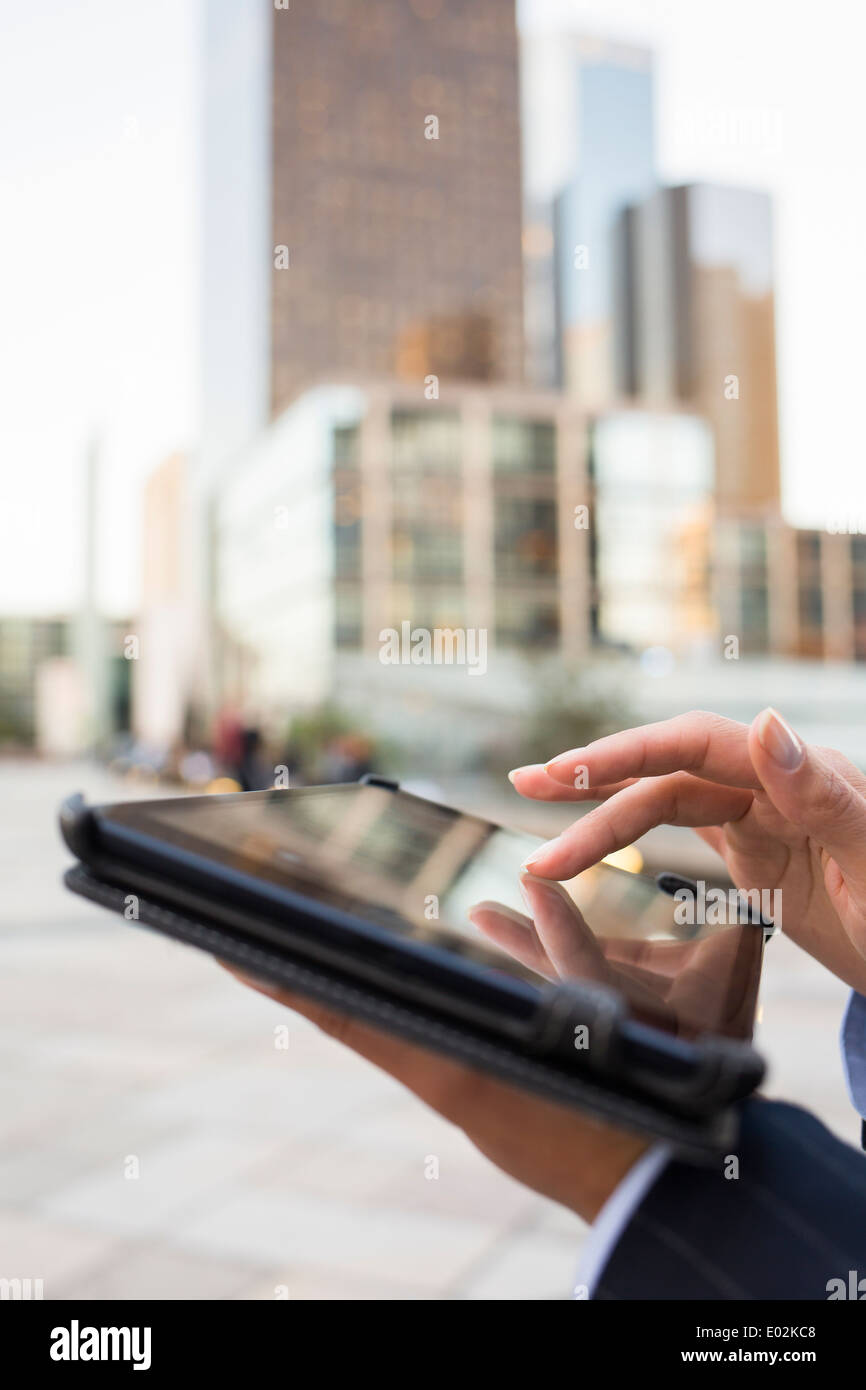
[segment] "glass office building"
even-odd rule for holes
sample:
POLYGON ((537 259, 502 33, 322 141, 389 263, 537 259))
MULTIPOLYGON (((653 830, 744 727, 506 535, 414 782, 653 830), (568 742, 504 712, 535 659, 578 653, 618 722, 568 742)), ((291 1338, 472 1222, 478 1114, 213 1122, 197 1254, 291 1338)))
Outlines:
POLYGON ((794 528, 777 517, 764 520, 728 517, 720 519, 714 557, 714 591, 723 633, 737 636, 741 655, 769 655, 816 661, 863 662, 866 656, 866 536, 857 532, 794 528))
POLYGON ((213 466, 322 377, 361 372, 420 380, 429 372, 454 378, 520 381, 523 375, 520 146, 517 33, 514 0, 439 0, 435 5, 384 0, 362 7, 335 0, 276 7, 272 0, 209 0, 203 8, 203 268, 201 293, 205 451, 213 466))
POLYGON ((660 189, 622 214, 618 227, 618 281, 622 288, 617 325, 617 360, 622 393, 661 410, 675 403, 703 414, 712 424, 716 451, 716 500, 722 513, 761 516, 780 507, 773 266, 772 206, 768 195, 754 190, 703 184, 660 189))
POLYGON ((598 657, 648 655, 648 660, 711 666, 730 654, 866 659, 866 541, 859 536, 797 531, 779 520, 720 518, 715 506, 713 433, 707 422, 685 412, 617 411, 589 419, 566 396, 464 385, 440 401, 426 401, 418 390, 394 381, 318 387, 304 394, 224 473, 213 504, 214 607, 221 702, 239 704, 262 724, 283 726, 290 711, 331 700, 356 702, 388 732, 412 715, 429 738, 437 728, 456 758, 470 719, 519 708, 547 659, 566 670, 598 657), (382 661, 383 633, 484 632, 488 658, 485 680, 468 680, 466 666, 382 661))
MULTIPOLYGON (((578 394, 585 408, 609 407, 616 388, 614 328, 618 290, 613 233, 624 206, 645 198, 656 184, 654 138, 654 81, 652 53, 639 47, 568 34, 534 34, 522 41, 522 75, 527 257, 530 268, 527 284, 527 322, 532 330, 539 317, 534 300, 548 295, 555 317, 557 350, 554 365, 557 383, 578 394), (544 277, 542 252, 546 220, 550 227, 551 275, 544 277)), ((542 379, 548 360, 542 337, 529 340, 545 361, 530 363, 532 379, 542 379)))
POLYGON ((394 382, 364 386, 322 386, 303 395, 225 473, 216 488, 213 512, 214 594, 222 696, 243 703, 253 697, 264 713, 332 697, 363 669, 366 679, 377 674, 383 629, 484 630, 491 658, 584 651, 588 635, 589 547, 571 528, 570 513, 589 494, 585 471, 585 421, 560 397, 525 391, 454 388, 445 402, 425 401, 420 392, 394 382))

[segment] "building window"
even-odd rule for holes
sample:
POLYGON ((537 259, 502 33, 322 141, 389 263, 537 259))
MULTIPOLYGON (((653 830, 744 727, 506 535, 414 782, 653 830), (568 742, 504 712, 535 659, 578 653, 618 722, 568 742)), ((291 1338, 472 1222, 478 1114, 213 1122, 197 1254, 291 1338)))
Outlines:
POLYGON ((819 533, 802 531, 797 534, 798 612, 799 618, 799 652, 800 656, 820 658, 823 654, 823 599, 821 565, 821 543, 819 533))
POLYGON ((556 432, 554 423, 499 416, 495 416, 492 424, 493 472, 554 475, 556 466, 556 432))
POLYGON ((740 602, 740 639, 743 652, 751 654, 768 652, 770 640, 767 533, 761 526, 744 525, 739 532, 739 548, 740 570, 739 580, 740 602))
POLYGON ((555 595, 532 596, 522 592, 513 592, 498 589, 495 598, 495 633, 497 646, 541 649, 555 647, 559 637, 559 613, 555 595))
POLYGON ((554 576, 557 568, 557 509, 554 500, 539 498, 506 496, 496 496, 494 506, 495 528, 495 570, 497 582, 554 576))
POLYGON ((396 588, 392 596, 392 626, 399 630, 401 623, 409 622, 412 628, 425 629, 432 632, 436 629, 465 627, 467 621, 464 595, 460 589, 426 587, 422 589, 396 588))
POLYGON ((463 578, 463 516, 459 419, 455 412, 418 412, 394 411, 392 418, 393 437, 392 488, 392 547, 395 581, 423 587, 430 584, 460 584, 463 578))
POLYGON ((459 475, 461 466, 460 449, 460 423, 458 414, 453 411, 438 410, 434 408, 427 411, 414 411, 396 410, 392 412, 393 470, 395 474, 406 472, 414 476, 431 471, 459 475))
POLYGON ((349 426, 336 426, 333 431, 334 451, 333 455, 335 471, 343 469, 354 471, 359 467, 359 455, 360 433, 357 425, 349 426))
POLYGON ((359 588, 338 583, 335 594, 335 641, 338 648, 345 649, 359 649, 362 643, 362 611, 361 594, 359 588))

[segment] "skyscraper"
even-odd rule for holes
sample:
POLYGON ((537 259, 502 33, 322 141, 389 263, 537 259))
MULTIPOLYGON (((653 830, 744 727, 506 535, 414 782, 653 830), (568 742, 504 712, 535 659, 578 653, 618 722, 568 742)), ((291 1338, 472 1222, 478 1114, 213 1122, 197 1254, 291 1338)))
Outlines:
POLYGON ((367 0, 363 7, 336 0, 277 7, 269 0, 213 0, 205 7, 206 53, 203 328, 205 339, 204 411, 222 430, 205 429, 211 452, 224 453, 281 411, 305 386, 332 375, 402 376, 422 383, 427 376, 517 382, 523 374, 520 153, 516 24, 513 0, 367 0))
MULTIPOLYGON (((589 408, 610 405, 617 381, 614 329, 619 292, 614 255, 614 232, 622 207, 647 197, 656 184, 654 140, 654 82, 652 56, 645 48, 570 34, 544 34, 525 37, 522 48, 522 90, 528 257, 533 271, 527 279, 527 318, 530 329, 546 317, 533 301, 545 292, 550 300, 546 313, 554 318, 556 343, 555 380, 589 408), (538 262, 545 221, 552 227, 550 245, 551 273, 545 278, 538 262)), ((544 382, 550 356, 540 339, 530 339, 530 378, 544 382)))
POLYGON ((716 449, 716 498, 722 513, 774 512, 779 506, 779 457, 772 260, 772 211, 769 197, 761 191, 697 184, 659 190, 623 215, 618 232, 622 258, 618 273, 624 289, 619 331, 621 380, 625 392, 657 406, 677 401, 699 410, 712 423, 716 449))

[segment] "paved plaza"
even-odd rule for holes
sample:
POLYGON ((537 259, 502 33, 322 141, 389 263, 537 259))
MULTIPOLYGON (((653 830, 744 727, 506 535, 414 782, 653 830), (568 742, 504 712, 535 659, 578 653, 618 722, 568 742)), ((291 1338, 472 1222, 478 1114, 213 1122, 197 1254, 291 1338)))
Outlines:
MULTIPOLYGON (((390 1080, 266 998, 242 989, 206 957, 125 924, 63 890, 59 877, 69 858, 54 828, 57 803, 70 790, 84 790, 93 801, 129 798, 132 789, 93 767, 10 762, 0 765, 4 869, 0 923, 0 1277, 43 1279, 45 1298, 292 1299, 544 1299, 568 1297, 586 1229, 577 1218, 503 1177, 456 1131, 390 1080), (428 1180, 429 1156, 438 1158, 439 1178, 428 1180), (288 1046, 277 1047, 282 1024, 288 1024, 288 1046)), ((859 1126, 845 1095, 837 1042, 845 989, 783 939, 769 946, 759 1040, 772 1068, 767 1091, 808 1106, 839 1134, 855 1143, 859 1126)))

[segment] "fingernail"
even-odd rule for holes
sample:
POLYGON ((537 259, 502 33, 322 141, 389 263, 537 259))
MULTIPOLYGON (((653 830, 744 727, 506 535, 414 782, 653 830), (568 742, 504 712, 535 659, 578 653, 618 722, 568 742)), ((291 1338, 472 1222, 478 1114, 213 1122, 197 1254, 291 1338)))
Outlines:
POLYGON ((540 767, 540 763, 533 765, 527 765, 515 768, 508 772, 507 775, 508 779, 513 785, 515 776, 519 773, 530 771, 540 767))
POLYGON ((523 873, 519 880, 519 890, 530 917, 534 915, 537 905, 537 900, 533 902, 532 888, 543 891, 550 888, 549 882, 535 877, 530 873, 523 873))
POLYGON ((528 900, 528 889, 534 888, 543 892, 555 892, 556 890, 554 886, 550 880, 536 877, 530 872, 523 872, 520 877, 519 884, 525 900, 528 900))
POLYGON ((768 707, 760 716, 757 729, 759 741, 767 755, 780 767, 788 771, 796 770, 802 763, 805 755, 804 745, 780 714, 773 707, 768 707))
POLYGON ((516 909, 511 908, 506 905, 494 900, 487 900, 474 905, 469 909, 468 916, 474 925, 479 925, 476 918, 485 912, 507 917, 518 925, 525 926, 524 916, 516 909))
POLYGON ((561 843, 561 835, 548 842, 543 845, 524 861, 522 868, 530 871, 545 857, 553 850, 559 847, 561 843))
POLYGON ((544 771, 556 781, 564 777, 570 784, 575 777, 578 769, 584 766, 581 760, 584 750, 579 749, 571 752, 566 756, 559 755, 544 765, 544 771))

